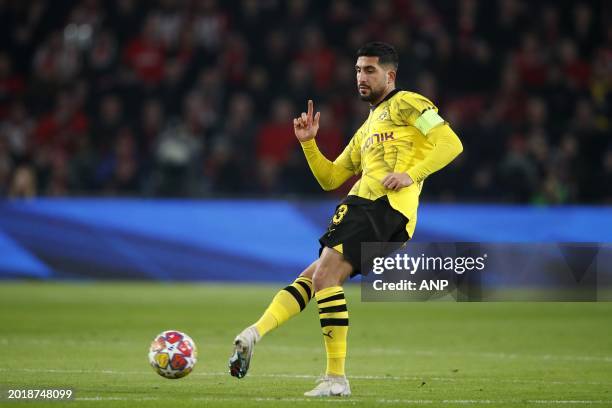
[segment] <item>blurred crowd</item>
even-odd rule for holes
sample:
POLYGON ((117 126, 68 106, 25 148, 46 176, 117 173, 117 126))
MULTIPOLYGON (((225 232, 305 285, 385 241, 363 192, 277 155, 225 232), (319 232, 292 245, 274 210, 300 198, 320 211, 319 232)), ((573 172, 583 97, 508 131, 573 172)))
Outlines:
POLYGON ((187 197, 253 195, 324 195, 311 174, 293 134, 292 119, 305 109, 307 98, 313 98, 322 120, 317 143, 332 160, 367 116, 368 106, 357 97, 353 53, 368 40, 392 42, 400 54, 398 84, 402 89, 415 90, 432 99, 464 142, 465 152, 450 168, 429 178, 423 193, 428 200, 534 203, 612 203, 612 4, 606 1, 450 0, 373 0, 369 1, 259 0, 225 1, 205 0, 0 0, 0 197, 107 195, 187 197))

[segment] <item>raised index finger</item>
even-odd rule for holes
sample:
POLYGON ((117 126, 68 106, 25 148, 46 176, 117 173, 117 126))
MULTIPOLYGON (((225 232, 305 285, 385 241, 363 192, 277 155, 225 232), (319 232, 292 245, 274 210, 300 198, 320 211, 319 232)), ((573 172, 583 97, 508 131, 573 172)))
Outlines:
POLYGON ((312 100, 308 100, 308 104, 307 115, 309 120, 312 120, 313 116, 313 112, 314 110, 313 106, 313 102, 312 100))

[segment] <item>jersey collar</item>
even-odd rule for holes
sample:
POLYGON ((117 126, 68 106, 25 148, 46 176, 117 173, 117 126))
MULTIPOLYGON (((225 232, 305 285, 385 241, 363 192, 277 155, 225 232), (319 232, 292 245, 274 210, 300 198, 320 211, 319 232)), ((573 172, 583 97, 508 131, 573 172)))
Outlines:
POLYGON ((379 106, 383 103, 391 98, 397 93, 401 90, 401 89, 396 88, 387 94, 384 99, 377 104, 370 107, 370 111, 373 111, 379 106))

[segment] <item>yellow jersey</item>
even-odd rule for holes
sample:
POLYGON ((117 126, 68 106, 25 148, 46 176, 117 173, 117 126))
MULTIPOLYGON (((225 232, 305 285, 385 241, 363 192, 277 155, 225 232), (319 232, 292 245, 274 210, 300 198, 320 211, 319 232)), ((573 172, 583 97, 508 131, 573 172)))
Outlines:
POLYGON ((370 200, 375 200, 386 195, 391 206, 408 218, 406 229, 411 238, 414 234, 417 218, 418 201, 424 179, 450 162, 462 151, 461 143, 456 135, 438 113, 437 107, 428 99, 421 95, 412 92, 395 90, 389 93, 382 102, 372 107, 367 119, 356 132, 342 153, 331 163, 319 151, 314 140, 303 142, 302 146, 311 169, 322 187, 327 190, 335 189, 353 175, 361 173, 361 177, 353 186, 349 193, 370 200), (400 172, 409 174, 414 182, 411 186, 396 191, 385 188, 381 181, 391 172, 400 172))

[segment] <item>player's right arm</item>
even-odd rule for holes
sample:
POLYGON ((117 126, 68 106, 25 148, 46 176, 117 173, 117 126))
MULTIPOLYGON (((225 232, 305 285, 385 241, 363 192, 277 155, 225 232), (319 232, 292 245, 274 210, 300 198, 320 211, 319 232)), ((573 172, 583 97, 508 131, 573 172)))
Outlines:
POLYGON ((300 142, 311 171, 323 189, 327 191, 336 189, 359 170, 359 164, 360 160, 359 149, 354 148, 355 143, 353 139, 336 160, 332 161, 328 160, 320 151, 314 140, 319 128, 320 111, 314 115, 313 102, 308 100, 308 113, 302 112, 300 117, 294 119, 294 129, 296 137, 300 142))

